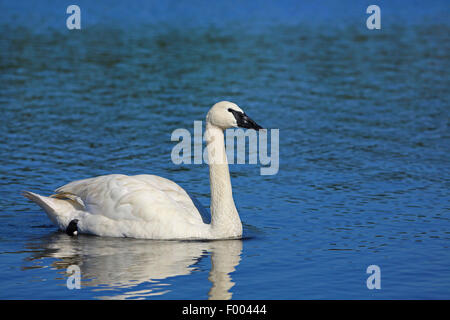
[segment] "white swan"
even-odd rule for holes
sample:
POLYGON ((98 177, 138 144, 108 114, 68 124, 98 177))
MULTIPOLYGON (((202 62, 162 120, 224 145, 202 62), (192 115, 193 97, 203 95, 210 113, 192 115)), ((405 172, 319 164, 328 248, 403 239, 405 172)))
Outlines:
POLYGON ((178 185, 172 181, 155 175, 143 175, 129 176, 117 174, 106 175, 72 182, 57 189, 55 194, 49 197, 42 196, 25 190, 23 195, 38 204, 47 214, 50 219, 62 230, 70 234, 85 233, 103 236, 140 238, 149 239, 213 239, 238 238, 242 236, 242 225, 232 195, 232 190, 224 143, 224 130, 233 127, 249 128, 258 130, 263 129, 247 116, 236 104, 226 101, 222 101, 214 105, 207 114, 205 136, 206 140, 210 173, 211 201, 211 224, 205 224, 199 212, 186 192, 178 185))

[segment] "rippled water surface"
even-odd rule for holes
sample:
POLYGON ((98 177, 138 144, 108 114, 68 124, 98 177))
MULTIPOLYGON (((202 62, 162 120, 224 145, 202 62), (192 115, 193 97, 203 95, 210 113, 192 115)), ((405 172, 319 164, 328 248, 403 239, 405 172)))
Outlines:
POLYGON ((322 1, 313 5, 295 1, 267 2, 264 7, 241 2, 235 7, 222 0, 213 6, 204 1, 144 5, 138 2, 79 2, 82 12, 82 31, 70 31, 65 28, 66 4, 53 1, 14 3, 1 1, 0 66, 0 299, 115 299, 120 298, 173 299, 406 299, 427 298, 446 299, 450 298, 449 143, 449 42, 448 1, 430 2, 428 9, 396 1, 382 2, 382 30, 368 31, 365 25, 367 3, 322 1), (176 165, 171 162, 171 132, 179 127, 193 131, 193 120, 203 120, 209 107, 219 100, 235 101, 263 127, 280 129, 280 165, 278 175, 260 176, 260 165, 230 165, 234 197, 244 225, 245 240, 207 242, 134 240, 83 236, 72 238, 57 231, 40 208, 19 195, 23 189, 45 194, 72 180, 110 173, 156 174, 176 181, 208 208, 209 204, 209 178, 207 165, 176 165), (381 268, 381 290, 366 289, 366 267, 375 264, 381 268), (75 264, 81 268, 82 289, 68 291, 66 268, 75 264))

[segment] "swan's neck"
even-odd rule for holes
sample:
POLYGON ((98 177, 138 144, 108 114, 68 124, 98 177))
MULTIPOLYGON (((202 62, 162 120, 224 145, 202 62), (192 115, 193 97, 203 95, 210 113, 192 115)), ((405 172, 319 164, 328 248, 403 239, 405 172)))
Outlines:
POLYGON ((232 190, 229 171, 224 142, 224 134, 222 129, 207 122, 205 136, 207 144, 208 159, 210 174, 211 198, 211 231, 214 237, 240 237, 242 234, 242 224, 235 206, 232 194, 232 190))

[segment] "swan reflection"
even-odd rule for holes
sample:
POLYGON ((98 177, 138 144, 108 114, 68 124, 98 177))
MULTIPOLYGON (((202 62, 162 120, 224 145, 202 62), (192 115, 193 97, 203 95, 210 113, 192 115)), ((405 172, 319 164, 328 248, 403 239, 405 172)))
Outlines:
POLYGON ((188 275, 198 268, 196 264, 204 257, 211 255, 211 268, 208 279, 212 284, 208 294, 209 299, 231 299, 232 295, 231 289, 234 284, 230 275, 235 269, 239 263, 242 250, 242 240, 192 241, 169 241, 143 240, 89 236, 70 237, 65 234, 59 232, 49 236, 40 243, 29 245, 35 249, 40 248, 39 252, 30 259, 38 259, 46 257, 58 258, 50 265, 59 270, 67 277, 66 270, 70 265, 78 265, 81 271, 82 287, 95 287, 95 291, 102 291, 120 289, 120 295, 97 297, 101 299, 112 299, 141 298, 164 294, 170 291, 169 284, 161 281, 170 277, 188 275))

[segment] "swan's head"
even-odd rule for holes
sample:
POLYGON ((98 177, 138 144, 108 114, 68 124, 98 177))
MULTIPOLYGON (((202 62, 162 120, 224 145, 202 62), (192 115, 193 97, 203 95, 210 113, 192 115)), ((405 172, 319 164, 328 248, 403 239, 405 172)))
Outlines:
POLYGON ((215 104, 209 111, 206 118, 207 122, 208 122, 224 130, 229 128, 238 127, 258 130, 263 128, 254 121, 249 117, 245 113, 241 108, 234 103, 226 101, 222 101, 215 104))

